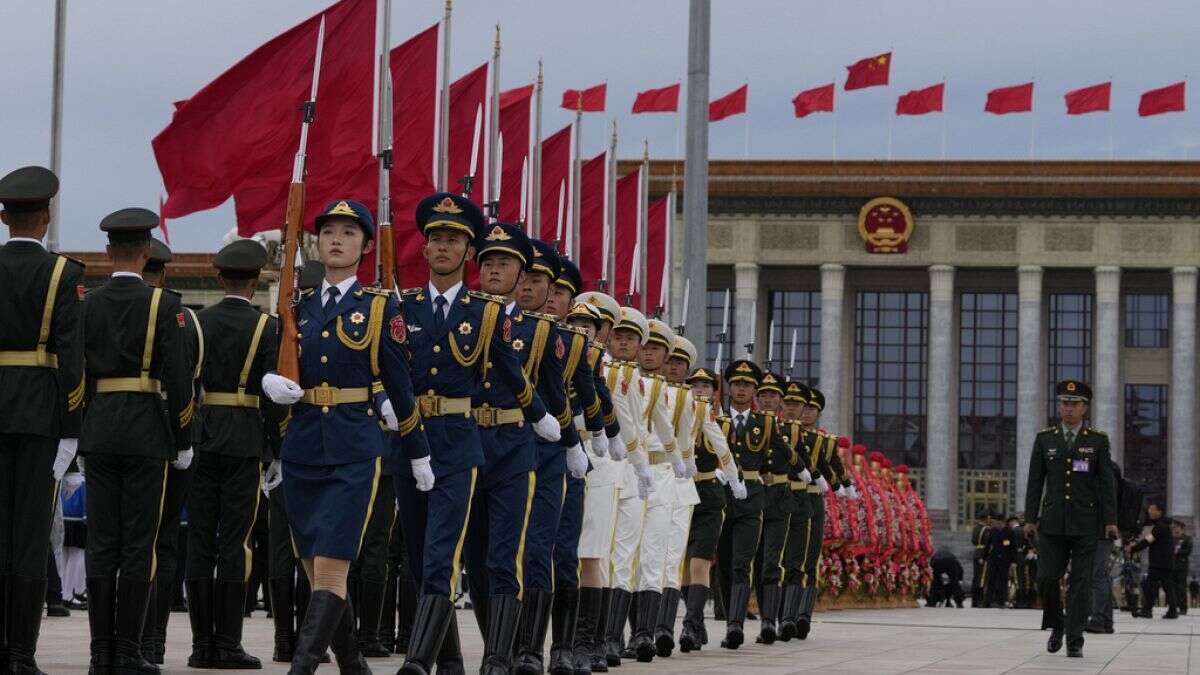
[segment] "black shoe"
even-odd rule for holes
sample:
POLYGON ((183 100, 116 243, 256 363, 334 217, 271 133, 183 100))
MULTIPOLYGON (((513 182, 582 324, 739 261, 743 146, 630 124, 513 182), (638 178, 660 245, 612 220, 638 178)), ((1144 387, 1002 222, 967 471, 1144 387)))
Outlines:
POLYGON ((631 644, 636 659, 640 662, 647 663, 652 662, 657 650, 653 636, 655 625, 658 617, 661 600, 661 592, 647 590, 638 592, 636 626, 631 644))
POLYGON ((1167 619, 1175 619, 1179 618, 1179 614, 1173 607, 1165 614, 1160 618, 1167 619))
POLYGON ((193 637, 193 650, 187 661, 187 666, 192 668, 209 669, 213 667, 212 653, 214 625, 214 605, 215 583, 212 578, 196 578, 184 580, 188 600, 188 611, 193 637))
POLYGON ((385 600, 384 596, 386 585, 365 581, 360 582, 359 592, 354 602, 358 617, 358 630, 357 635, 358 649, 362 656, 369 658, 384 658, 391 655, 391 651, 385 648, 380 639, 380 624, 385 600))
POLYGON ((274 648, 272 660, 278 663, 290 663, 294 655, 295 639, 295 629, 294 580, 290 577, 274 577, 269 580, 269 592, 271 596, 272 610, 272 618, 274 626, 274 648))
POLYGON ((687 593, 685 599, 685 615, 679 639, 680 651, 686 653, 700 650, 702 646, 701 633, 704 628, 704 610, 707 600, 708 587, 696 584, 687 587, 687 593))
POLYGON ((1079 658, 1083 656, 1082 650, 1084 643, 1084 639, 1080 636, 1079 638, 1075 638, 1068 641, 1067 650, 1067 657, 1079 658))
POLYGON ((807 587, 802 590, 800 611, 797 621, 797 637, 801 640, 806 640, 811 628, 811 619, 817 597, 817 587, 807 587))
POLYGON ((1063 640, 1063 630, 1060 628, 1052 628, 1047 643, 1047 649, 1048 653, 1057 653, 1062 648, 1063 640))
POLYGON ((35 658, 42 617, 41 612, 46 593, 47 581, 13 575, 7 577, 8 585, 7 596, 8 608, 0 607, 0 611, 7 609, 8 657, 6 667, 11 669, 11 673, 23 675, 46 675, 38 668, 35 658))
POLYGON ((657 656, 664 658, 670 657, 675 647, 674 628, 681 596, 681 589, 665 588, 663 591, 654 633, 654 641, 657 656))
POLYGON ((59 618, 69 617, 71 614, 68 608, 67 608, 61 601, 53 604, 46 603, 46 617, 59 618))
POLYGON ((629 607, 633 597, 628 591, 613 588, 611 592, 610 608, 607 616, 605 636, 605 660, 609 666, 616 667, 621 665, 622 651, 622 638, 624 625, 629 612, 629 607))
POLYGON ((797 636, 797 621, 799 616, 802 587, 797 584, 792 584, 784 587, 778 629, 778 638, 785 643, 797 636))
POLYGON ((107 675, 111 670, 112 665, 115 610, 116 579, 109 577, 89 577, 86 581, 88 591, 89 603, 88 619, 91 639, 90 646, 90 671, 94 671, 97 675, 107 675))
POLYGON ((727 621, 726 636, 720 645, 724 648, 736 650, 744 643, 743 623, 747 616, 747 609, 750 590, 748 584, 733 584, 730 591, 730 600, 727 609, 727 621))
MULTIPOLYGON (((514 642, 522 612, 522 601, 514 595, 493 595, 488 599, 489 613, 484 648, 480 670, 480 675, 508 675, 512 664, 511 655, 514 649, 514 642)), ((541 630, 541 636, 544 642, 545 626, 541 630)), ((537 653, 540 659, 540 647, 537 653)))
POLYGON ((1084 627, 1085 632, 1095 634, 1103 634, 1105 630, 1104 626, 1099 624, 1093 623, 1089 623, 1084 627))
POLYGON ((355 628, 355 612, 353 602, 347 600, 345 608, 331 638, 329 645, 334 654, 340 674, 345 675, 371 675, 371 670, 359 649, 355 628))
POLYGON ((427 594, 418 598, 413 621, 411 637, 407 648, 405 662, 397 673, 408 675, 427 675, 433 671, 436 659, 448 630, 454 610, 448 596, 427 594))
POLYGON ((214 590, 214 629, 210 654, 211 667, 219 669, 261 669, 262 665, 259 659, 246 653, 241 643, 242 639, 244 617, 243 608, 246 596, 246 584, 239 581, 217 581, 214 590))
POLYGON ((575 669, 574 645, 576 636, 580 601, 580 588, 558 588, 553 595, 551 614, 551 639, 550 656, 547 669, 550 675, 574 675, 575 669))
POLYGON ((346 601, 335 594, 325 590, 316 590, 311 593, 305 614, 298 631, 294 655, 288 675, 313 675, 328 649, 347 607, 346 601))
POLYGON ((760 633, 758 637, 758 642, 767 645, 773 644, 778 636, 776 624, 779 614, 782 595, 782 589, 776 584, 764 584, 761 596, 761 620, 760 633))
POLYGON ((113 671, 123 675, 127 673, 146 673, 156 674, 161 671, 157 666, 147 661, 141 654, 141 638, 147 610, 151 585, 149 581, 139 581, 122 579, 118 580, 112 665, 113 671))
POLYGON ((573 675, 586 675, 592 672, 592 657, 594 650, 596 626, 600 621, 600 610, 602 602, 603 592, 601 588, 587 587, 581 587, 578 592, 578 604, 577 619, 572 647, 573 675))

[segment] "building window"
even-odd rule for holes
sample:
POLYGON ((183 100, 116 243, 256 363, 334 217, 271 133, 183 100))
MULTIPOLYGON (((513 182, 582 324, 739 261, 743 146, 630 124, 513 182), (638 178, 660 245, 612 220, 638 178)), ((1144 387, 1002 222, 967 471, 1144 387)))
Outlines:
POLYGON ((1054 392, 1056 384, 1063 380, 1072 379, 1091 384, 1092 328, 1092 295, 1088 293, 1052 293, 1049 297, 1048 352, 1048 416, 1051 425, 1057 423, 1057 404, 1054 392))
POLYGON ((1165 293, 1140 293, 1125 295, 1125 314, 1124 319, 1125 347, 1134 348, 1169 348, 1170 312, 1170 296, 1165 293))
MULTIPOLYGON (((695 365, 711 368, 717 356, 719 336, 721 332, 724 313, 726 289, 708 289, 707 294, 707 318, 705 358, 705 363, 695 365)), ((729 312, 726 341, 721 354, 721 369, 730 362, 730 354, 736 342, 734 314, 736 297, 732 289, 729 290, 729 312)))
POLYGON ((1168 387, 1164 385, 1125 385, 1125 467, 1124 478, 1138 484, 1150 499, 1165 500, 1167 484, 1168 444, 1168 387))
MULTIPOLYGON (((774 291, 769 294, 770 310, 769 315, 775 327, 773 357, 767 366, 771 371, 788 376, 789 365, 792 365, 790 377, 814 386, 819 385, 820 364, 821 312, 821 296, 819 291, 774 291), (795 363, 791 364, 793 345, 795 345, 795 363)), ((768 355, 773 350, 768 346, 768 355)))
POLYGON ((958 466, 962 469, 1011 470, 1016 469, 1016 431, 1018 323, 1017 310, 1017 295, 1013 293, 963 293, 961 297, 960 327, 959 408, 958 466))
POLYGON ((866 444, 869 449, 883 451, 891 460, 917 467, 925 466, 928 341, 928 294, 923 292, 864 292, 857 293, 855 339, 855 397, 854 441, 866 444))

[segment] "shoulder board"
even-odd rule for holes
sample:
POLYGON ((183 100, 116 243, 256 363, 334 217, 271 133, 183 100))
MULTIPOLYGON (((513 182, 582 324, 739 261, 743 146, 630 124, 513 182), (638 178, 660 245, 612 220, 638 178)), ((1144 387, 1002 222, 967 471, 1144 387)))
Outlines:
POLYGON ((177 298, 182 298, 182 294, 178 291, 168 288, 163 287, 162 290, 167 293, 171 294, 177 298))
POLYGON ((723 414, 719 415, 718 414, 717 421, 720 423, 724 423, 728 422, 731 418, 727 415, 723 414))
POLYGON ((558 320, 556 316, 546 313, 523 310, 522 311, 525 315, 530 317, 548 321, 558 326, 558 320))
POLYGON ((656 373, 652 373, 648 375, 645 377, 651 378, 650 379, 658 381, 659 380, 664 380, 663 376, 660 375, 656 373))
POLYGON ((1039 431, 1038 434, 1052 433, 1056 432, 1056 427, 1049 427, 1039 431))
POLYGON ((305 289, 300 291, 299 297, 304 298, 311 296, 315 293, 315 289, 305 289))
POLYGON ((77 265, 82 269, 86 269, 86 265, 82 261, 72 257, 60 252, 52 252, 53 255, 59 256, 77 265))
POLYGON ((468 290, 466 295, 473 297, 496 302, 502 305, 506 305, 508 301, 507 299, 501 296, 491 294, 480 291, 472 290, 468 290))
POLYGON ((421 287, 413 287, 409 288, 403 289, 399 292, 403 295, 415 295, 420 293, 424 289, 421 287))
POLYGON ((561 323, 557 323, 557 328, 561 331, 567 332, 580 335, 586 337, 587 333, 585 329, 561 323))
POLYGON ((693 388, 691 385, 684 383, 673 383, 668 386, 685 391, 689 391, 693 388))
POLYGON ((1093 428, 1088 427, 1081 430, 1081 433, 1088 433, 1097 435, 1107 437, 1107 433, 1101 430, 1093 428))
POLYGON ((391 295, 391 291, 388 289, 384 289, 378 286, 366 286, 362 288, 363 292, 373 295, 375 295, 387 297, 391 295))

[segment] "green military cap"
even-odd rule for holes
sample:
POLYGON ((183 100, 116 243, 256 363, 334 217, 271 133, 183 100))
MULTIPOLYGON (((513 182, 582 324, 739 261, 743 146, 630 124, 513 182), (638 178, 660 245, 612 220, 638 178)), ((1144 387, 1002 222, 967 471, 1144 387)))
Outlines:
POLYGON ((762 378, 762 372, 759 366, 746 359, 740 359, 732 362, 726 367, 724 374, 726 382, 731 383, 739 381, 747 382, 753 385, 757 388, 762 378))
POLYGON ((300 289, 304 290, 315 289, 320 287, 325 275, 325 268, 322 262, 314 260, 305 261, 299 277, 298 285, 300 289))
POLYGON ((17 212, 28 212, 48 208, 50 200, 58 193, 59 181, 56 175, 48 169, 38 166, 27 166, 15 170, 0 178, 0 201, 6 210, 17 212))
POLYGON ((717 375, 711 370, 704 367, 698 367, 690 374, 686 380, 689 384, 699 382, 706 382, 715 385, 717 381, 717 375))
POLYGON ((784 395, 783 380, 776 374, 770 371, 765 371, 759 382, 757 393, 768 391, 774 392, 782 396, 784 395))
POLYGON ((809 399, 808 404, 815 407, 822 411, 824 409, 826 400, 824 395, 820 390, 815 387, 809 387, 809 399))
POLYGON ((213 264, 219 271, 222 277, 235 280, 257 278, 262 268, 267 263, 267 253, 264 247, 256 241, 251 239, 239 239, 225 246, 216 254, 213 264))
POLYGON ((810 404, 810 390, 806 385, 796 380, 788 380, 786 386, 784 397, 784 401, 806 404, 810 404))
POLYGON ((113 243, 151 241, 150 231, 159 225, 159 218, 154 212, 144 208, 133 207, 119 210, 108 215, 100 222, 100 229, 108 234, 109 241, 113 243))
POLYGON ((1076 401, 1089 402, 1092 394, 1090 387, 1086 383, 1075 380, 1065 380, 1058 383, 1055 388, 1055 394, 1058 400, 1063 401, 1076 401))
POLYGON ((173 255, 171 249, 163 242, 156 238, 151 237, 151 253, 146 266, 147 270, 156 268, 160 269, 173 260, 173 255))

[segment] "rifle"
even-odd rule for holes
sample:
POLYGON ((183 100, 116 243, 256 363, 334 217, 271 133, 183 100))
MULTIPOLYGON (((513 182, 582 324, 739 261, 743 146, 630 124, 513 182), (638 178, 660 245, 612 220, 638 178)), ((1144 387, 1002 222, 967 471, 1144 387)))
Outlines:
POLYGON ((381 288, 391 290, 396 288, 395 269, 395 258, 390 195, 390 173, 393 163, 393 94, 390 67, 389 34, 391 2, 385 0, 382 20, 383 34, 376 66, 379 77, 376 85, 378 102, 377 115, 377 145, 376 152, 379 162, 379 186, 377 248, 377 279, 381 288))
POLYGON ((277 310, 280 321, 281 339, 276 370, 278 374, 299 384, 299 334, 294 309, 298 299, 298 274, 296 263, 300 239, 303 229, 305 197, 306 150, 309 128, 315 117, 315 109, 325 30, 325 20, 322 16, 317 38, 313 78, 310 97, 302 106, 303 117, 299 147, 294 162, 292 182, 289 187, 286 216, 286 223, 283 234, 283 256, 281 268, 277 310))

